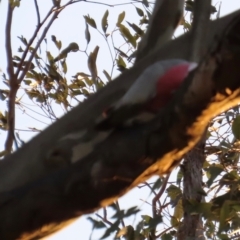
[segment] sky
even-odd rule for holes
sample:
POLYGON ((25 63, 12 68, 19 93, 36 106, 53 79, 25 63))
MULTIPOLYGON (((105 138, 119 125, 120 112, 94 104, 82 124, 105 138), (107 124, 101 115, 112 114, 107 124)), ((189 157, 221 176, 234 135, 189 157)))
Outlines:
MULTIPOLYGON (((42 52, 50 50, 53 55, 58 56, 58 51, 51 40, 51 35, 54 35, 62 41, 63 48, 72 42, 77 42, 81 50, 86 49, 85 30, 85 22, 83 16, 88 14, 95 20, 98 25, 98 29, 101 29, 100 23, 103 15, 108 8, 110 17, 108 18, 109 26, 107 32, 111 34, 120 13, 125 11, 126 15, 125 19, 130 22, 138 23, 138 16, 134 7, 141 7, 141 5, 136 3, 112 7, 96 3, 117 4, 122 4, 130 2, 130 0, 107 0, 103 1, 97 0, 93 3, 81 2, 68 7, 62 12, 54 23, 47 35, 47 41, 41 47, 42 52)), ((35 135, 28 128, 35 127, 39 129, 43 129, 52 123, 48 118, 35 113, 33 111, 39 111, 29 99, 22 90, 18 96, 24 103, 24 108, 17 109, 16 127, 19 131, 20 136, 22 140, 27 141, 35 135)), ((28 40, 36 26, 36 14, 34 8, 34 1, 21 0, 21 7, 16 9, 14 13, 12 32, 12 40, 13 54, 19 54, 17 51, 21 44, 17 36, 23 35, 28 40)), ((88 239, 91 232, 91 225, 84 216, 66 228, 51 237, 46 238, 49 240, 62 240, 68 239, 75 240, 79 239, 83 240, 88 239)), ((96 45, 100 46, 97 62, 99 75, 104 78, 102 72, 104 69, 111 73, 111 56, 109 52, 108 46, 102 36, 94 29, 90 27, 91 41, 88 47, 89 51, 94 49, 96 45)), ((120 199, 119 203, 123 208, 137 205, 143 209, 142 213, 147 214, 151 214, 151 206, 145 202, 151 199, 149 190, 144 190, 136 188, 120 199)), ((86 55, 81 52, 69 54, 67 65, 68 64, 68 73, 82 72, 89 73, 86 61, 86 55)), ((240 8, 240 0, 224 0, 220 1, 214 0, 213 4, 218 8, 221 2, 221 6, 220 17, 240 8)), ((0 37, 0 70, 6 73, 5 37, 0 37)), ((2 0, 0 7, 0 33, 5 36, 6 4, 7 0, 2 0)), ((52 1, 38 1, 39 5, 41 18, 45 16, 52 4, 52 1)), ((113 36, 116 46, 120 46, 124 43, 123 39, 114 33, 113 36)), ((64 110, 60 107, 55 108, 56 113, 59 117, 64 114, 64 110)), ((6 109, 6 102, 0 101, 0 111, 4 112, 6 109)), ((99 239, 102 233, 95 231, 91 239, 99 239)), ((6 136, 5 132, 0 131, 0 141, 4 141, 6 136)), ((2 81, 0 83, 0 89, 5 89, 6 87, 2 81)), ((134 219, 130 218, 128 224, 132 224, 134 219)), ((117 76, 119 73, 116 69, 113 76, 117 76)), ((179 28, 177 34, 181 33, 183 29, 179 28)), ((0 146, 0 151, 2 150, 2 146, 0 146)), ((126 20, 122 23, 126 24, 126 20)), ((62 3, 67 2, 62 0, 62 3)))

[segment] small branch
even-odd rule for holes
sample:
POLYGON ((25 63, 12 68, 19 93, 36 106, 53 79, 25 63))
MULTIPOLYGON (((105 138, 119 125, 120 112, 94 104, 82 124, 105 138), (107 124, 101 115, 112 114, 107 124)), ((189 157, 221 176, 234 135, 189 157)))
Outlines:
POLYGON ((209 28, 210 17, 211 7, 211 0, 195 0, 194 5, 194 15, 191 33, 192 35, 192 40, 191 53, 190 60, 197 62, 199 61, 201 56, 205 53, 206 53, 206 38, 208 34, 209 28))
MULTIPOLYGON (((153 219, 155 219, 156 218, 158 214, 157 213, 157 209, 156 205, 157 201, 159 201, 160 198, 164 192, 166 188, 170 175, 170 174, 171 173, 167 174, 164 180, 160 190, 155 196, 152 201, 152 209, 153 219)), ((156 234, 156 228, 153 228, 151 231, 152 238, 155 239, 156 239, 155 232, 156 234)))
POLYGON ((172 36, 182 16, 183 10, 184 0, 156 0, 153 13, 149 21, 149 25, 147 31, 140 42, 139 47, 137 52, 136 63, 150 53, 161 47, 172 38, 172 36))
POLYGON ((6 43, 5 41, 6 46, 7 64, 7 70, 9 75, 10 81, 13 78, 14 74, 13 66, 12 55, 11 39, 11 35, 12 17, 14 8, 12 8, 10 3, 8 3, 8 11, 7 16, 6 29, 6 43))
MULTIPOLYGON (((20 84, 23 79, 28 71, 32 61, 38 49, 45 37, 49 29, 54 21, 58 16, 62 10, 66 8, 68 6, 75 3, 79 2, 81 1, 77 1, 71 0, 64 5, 56 9, 55 10, 55 6, 53 6, 41 24, 36 30, 28 46, 28 50, 26 49, 24 53, 26 57, 28 51, 31 44, 30 43, 31 42, 32 43, 41 27, 45 22, 47 19, 51 14, 54 10, 54 13, 51 19, 48 24, 45 28, 39 40, 29 58, 27 62, 26 66, 22 72, 18 80, 19 84, 20 84)), ((17 73, 18 75, 20 71, 20 67, 19 70, 17 73)), ((22 57, 21 63, 24 61, 22 57)))
POLYGON ((164 180, 160 190, 155 196, 152 201, 153 211, 153 218, 155 218, 157 214, 156 213, 156 203, 162 195, 164 192, 166 188, 170 175, 170 174, 171 173, 167 174, 164 180))
POLYGON ((35 7, 37 16, 37 23, 38 21, 37 26, 41 25, 40 24, 40 14, 38 5, 37 0, 34 0, 35 7))
MULTIPOLYGON (((40 24, 39 23, 31 39, 30 39, 30 41, 28 42, 28 44, 22 56, 21 61, 20 60, 19 66, 17 72, 16 72, 16 77, 18 77, 22 67, 23 63, 25 60, 28 52, 29 52, 29 49, 35 39, 36 39, 36 37, 39 31, 39 32, 43 24, 46 22, 49 17, 52 14, 52 11, 53 11, 53 7, 49 11, 44 19, 40 24)), ((30 66, 31 62, 28 62, 28 64, 26 66, 23 71, 25 72, 24 77, 27 71, 24 71, 26 69, 28 70, 29 66, 30 66)), ((19 83, 21 82, 18 80, 19 83)), ((33 55, 34 56, 35 54, 33 55)))
POLYGON ((13 63, 12 54, 11 37, 11 33, 12 19, 14 7, 13 8, 9 2, 8 5, 8 10, 6 26, 6 45, 7 65, 7 73, 8 71, 10 89, 8 107, 8 132, 5 144, 5 149, 8 154, 11 152, 12 146, 14 139, 15 119, 15 101, 16 93, 18 89, 18 86, 15 74, 14 75, 13 63))
MULTIPOLYGON (((114 202, 116 203, 117 209, 120 214, 120 212, 121 211, 118 201, 114 202)), ((121 216, 120 222, 121 220, 122 227, 125 227, 125 224, 122 217, 121 216)))
MULTIPOLYGON (((114 7, 119 6, 132 4, 141 3, 143 2, 137 2, 133 1, 124 3, 110 4, 98 2, 93 1, 89 1, 85 0, 85 2, 90 3, 102 5, 110 7, 114 7)), ((78 0, 81 1, 83 0, 78 0)), ((74 1, 77 2, 79 1, 74 1)))
POLYGON ((114 224, 108 220, 105 218, 104 218, 100 215, 96 213, 97 218, 98 217, 104 222, 111 226, 114 224))

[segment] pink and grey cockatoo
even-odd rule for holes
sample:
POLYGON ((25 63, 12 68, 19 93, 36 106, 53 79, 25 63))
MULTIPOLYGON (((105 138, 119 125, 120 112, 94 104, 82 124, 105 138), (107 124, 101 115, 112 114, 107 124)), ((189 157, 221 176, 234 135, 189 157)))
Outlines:
POLYGON ((103 112, 103 118, 97 124, 97 129, 102 130, 106 130, 120 126, 126 126, 134 122, 145 122, 152 119, 171 99, 175 89, 176 91, 192 69, 193 70, 198 64, 179 59, 173 59, 171 60, 166 60, 157 62, 147 68, 138 78, 122 98, 103 112))
MULTIPOLYGON (((171 60, 159 61, 150 66, 145 70, 142 73, 135 81, 126 93, 117 101, 112 105, 106 108, 100 117, 96 120, 94 129, 90 128, 77 133, 71 133, 60 140, 59 147, 62 151, 63 146, 69 151, 68 142, 76 141, 77 143, 72 150, 72 155, 71 162, 79 161, 93 152, 95 148, 99 148, 99 144, 105 140, 116 130, 122 130, 122 128, 127 128, 132 126, 132 124, 141 124, 154 118, 167 104, 171 99, 175 90, 179 88, 181 84, 187 76, 189 72, 198 65, 195 63, 188 62, 184 60, 173 59, 171 60)), ((97 172, 102 169, 98 166, 97 172)), ((53 158, 55 158, 54 151, 53 153, 53 158)))

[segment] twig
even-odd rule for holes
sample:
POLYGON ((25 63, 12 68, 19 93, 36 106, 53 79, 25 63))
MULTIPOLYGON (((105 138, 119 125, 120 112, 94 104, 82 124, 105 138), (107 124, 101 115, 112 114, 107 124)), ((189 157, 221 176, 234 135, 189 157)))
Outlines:
POLYGON ((12 8, 10 3, 8 3, 8 11, 7 15, 6 30, 6 43, 5 41, 6 46, 7 62, 7 70, 9 75, 10 81, 14 76, 13 64, 12 57, 11 37, 11 33, 12 17, 14 8, 12 8))
MULTIPOLYGON (((20 72, 24 61, 25 61, 27 54, 29 51, 29 49, 36 37, 43 24, 44 24, 52 13, 53 9, 53 6, 49 11, 44 19, 37 27, 32 37, 28 43, 28 44, 26 48, 27 49, 25 49, 20 62, 19 65, 18 69, 16 73, 16 76, 17 78, 20 72)), ((28 65, 30 66, 31 62, 28 62, 27 66, 24 69, 29 68, 28 65)), ((24 77, 27 71, 26 72, 24 71, 25 72, 24 77)), ((19 79, 18 82, 20 82, 19 79)))
POLYGON ((37 0, 34 0, 35 7, 37 16, 37 23, 38 21, 37 26, 39 26, 41 21, 40 18, 40 14, 38 5, 37 0))
MULTIPOLYGON (((116 203, 117 209, 119 212, 119 214, 121 210, 119 205, 118 201, 114 202, 116 203)), ((121 222, 123 229, 125 226, 125 224, 123 220, 122 215, 120 221, 121 222)))
POLYGON ((10 1, 8 4, 8 9, 6 27, 6 44, 7 66, 7 70, 9 77, 9 81, 10 89, 8 107, 8 132, 5 144, 5 149, 8 154, 11 152, 12 146, 14 139, 15 118, 15 101, 16 93, 18 88, 18 84, 14 73, 13 64, 12 54, 11 37, 11 33, 12 19, 14 7, 11 6, 10 1))
MULTIPOLYGON (((157 216, 157 210, 156 206, 157 200, 158 202, 160 197, 161 197, 165 190, 169 179, 170 173, 165 177, 165 178, 161 187, 160 191, 156 194, 155 195, 155 196, 152 201, 152 210, 153 218, 154 220, 157 216)), ((156 239, 156 234, 155 236, 156 230, 156 229, 154 226, 151 231, 151 237, 154 239, 156 239)))
POLYGON ((165 234, 166 233, 174 227, 170 227, 168 228, 163 231, 158 235, 155 237, 159 238, 165 234))
POLYGON ((166 188, 170 175, 170 172, 165 178, 162 185, 160 190, 153 199, 152 201, 153 211, 153 218, 155 218, 157 214, 156 213, 156 203, 162 195, 164 192, 166 188))
POLYGON ((111 226, 114 224, 108 220, 97 213, 96 214, 97 218, 98 217, 104 222, 111 226))
MULTIPOLYGON (((139 2, 132 2, 134 1, 124 3, 110 4, 98 2, 93 1, 89 1, 85 0, 85 2, 89 3, 98 4, 106 6, 111 7, 119 6, 132 4, 137 3, 141 3, 139 2)), ((77 2, 76 0, 75 2, 77 2)))
MULTIPOLYGON (((148 182, 145 182, 145 183, 151 190, 154 195, 157 196, 157 193, 156 192, 151 186, 148 182)), ((159 206, 161 206, 161 202, 160 204, 159 198, 157 201, 158 201, 159 206)))
MULTIPOLYGON (((41 26, 37 28, 34 34, 34 35, 29 43, 28 48, 29 50, 30 44, 31 46, 30 42, 33 42, 40 28, 45 22, 50 15, 51 15, 53 11, 54 13, 51 19, 48 24, 45 28, 39 40, 31 54, 27 62, 26 66, 18 79, 19 84, 20 84, 30 67, 32 61, 38 49, 45 37, 54 20, 55 20, 63 9, 72 4, 79 2, 79 1, 70 0, 69 2, 68 2, 64 5, 55 9, 55 6, 52 7, 47 15, 43 21, 40 25, 41 26)), ((20 71, 20 66, 19 68, 18 75, 20 71)), ((27 52, 29 52, 25 50, 26 54, 27 56, 27 52)), ((22 57, 21 64, 23 59, 22 57)))

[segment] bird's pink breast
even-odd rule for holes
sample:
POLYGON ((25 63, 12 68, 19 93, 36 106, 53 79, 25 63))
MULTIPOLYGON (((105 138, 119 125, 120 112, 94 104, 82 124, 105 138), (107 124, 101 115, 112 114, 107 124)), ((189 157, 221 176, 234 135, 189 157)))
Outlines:
POLYGON ((157 92, 156 96, 152 99, 147 108, 151 111, 158 111, 163 107, 170 101, 175 90, 179 88, 181 84, 187 76, 189 71, 189 65, 187 64, 182 64, 173 67, 166 72, 157 82, 157 92))

